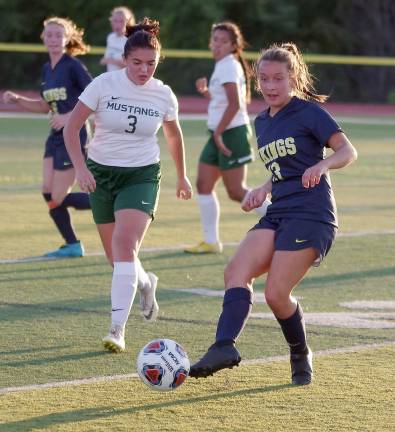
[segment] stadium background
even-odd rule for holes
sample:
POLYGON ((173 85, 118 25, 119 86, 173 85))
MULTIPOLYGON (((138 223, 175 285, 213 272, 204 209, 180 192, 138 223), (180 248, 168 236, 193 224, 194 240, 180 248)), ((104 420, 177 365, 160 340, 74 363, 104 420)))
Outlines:
MULTIPOLYGON (((253 53, 273 42, 292 40, 297 43, 305 54, 334 55, 329 59, 322 58, 311 65, 313 72, 318 79, 318 91, 331 94, 331 102, 392 104, 395 100, 395 77, 393 66, 386 66, 382 64, 395 64, 395 46, 393 42, 393 33, 395 26, 395 2, 391 0, 297 0, 217 0, 213 2, 209 0, 152 0, 148 2, 132 0, 123 3, 133 9, 137 19, 147 16, 161 20, 161 40, 165 50, 185 50, 178 59, 170 54, 158 67, 157 76, 170 85, 178 95, 195 95, 194 84, 196 77, 210 74, 214 65, 211 58, 190 58, 193 56, 207 57, 207 47, 211 23, 226 19, 234 20, 240 25, 249 44, 248 50, 253 53), (353 56, 364 64, 352 65, 344 56, 353 56), (191 54, 188 50, 200 50, 205 52, 191 54)), ((51 15, 68 16, 85 29, 86 40, 94 47, 103 47, 110 28, 108 20, 110 9, 124 2, 108 0, 65 0, 61 2, 18 0, 11 2, 0 0, 0 43, 39 44, 43 19, 51 15)), ((10 47, 5 50, 0 47, 0 89, 38 89, 40 81, 40 70, 47 57, 46 53, 26 52, 16 52, 10 47)), ((95 77, 104 69, 98 64, 99 54, 81 57, 95 77)))

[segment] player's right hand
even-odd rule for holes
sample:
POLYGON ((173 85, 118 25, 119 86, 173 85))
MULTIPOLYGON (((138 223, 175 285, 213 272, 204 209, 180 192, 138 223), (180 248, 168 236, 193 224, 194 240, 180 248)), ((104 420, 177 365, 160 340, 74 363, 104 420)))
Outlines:
POLYGON ((84 192, 88 192, 86 193, 93 192, 96 188, 96 183, 94 178, 92 174, 88 169, 86 166, 78 170, 76 168, 76 181, 78 182, 80 189, 84 192))
POLYGON ((197 79, 195 83, 196 89, 200 94, 203 94, 207 92, 208 90, 208 84, 207 79, 206 77, 202 77, 198 79, 197 79))
POLYGON ((253 189, 248 192, 246 196, 243 200, 241 204, 241 208, 245 211, 248 212, 256 208, 259 208, 263 203, 267 197, 268 193, 267 189, 266 189, 265 185, 261 186, 261 187, 253 189))

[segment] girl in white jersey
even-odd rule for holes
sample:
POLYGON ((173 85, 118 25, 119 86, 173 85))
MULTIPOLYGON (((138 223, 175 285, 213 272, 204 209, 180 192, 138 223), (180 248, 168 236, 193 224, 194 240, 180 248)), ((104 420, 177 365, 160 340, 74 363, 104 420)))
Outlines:
MULTIPOLYGON (((222 251, 222 245, 219 239, 219 223, 220 207, 214 189, 221 176, 230 199, 238 202, 242 202, 248 191, 246 184, 247 170, 246 164, 252 161, 253 156, 250 144, 251 132, 246 105, 250 98, 249 81, 251 74, 249 64, 243 59, 242 54, 245 43, 243 36, 238 26, 231 22, 223 22, 212 26, 210 46, 215 62, 215 68, 208 85, 206 77, 196 80, 197 92, 210 99, 208 110, 208 126, 210 137, 201 154, 198 167, 197 190, 204 240, 194 247, 187 248, 184 252, 197 254, 206 253, 217 253, 222 251)), ((261 217, 265 214, 267 206, 271 202, 267 200, 256 211, 261 217)))
POLYGON ((112 71, 120 69, 125 66, 123 58, 124 47, 127 40, 125 35, 126 25, 135 25, 135 19, 132 11, 126 7, 122 6, 120 7, 116 7, 111 11, 111 15, 109 19, 111 25, 112 31, 107 37, 105 54, 100 61, 100 65, 106 65, 108 71, 112 71))
POLYGON ((145 18, 139 24, 127 27, 126 34, 128 38, 124 48, 125 69, 102 74, 94 80, 81 95, 65 129, 65 141, 76 170, 76 176, 81 188, 90 193, 93 215, 108 259, 114 268, 111 288, 112 320, 109 334, 103 340, 104 347, 117 353, 125 349, 124 330, 137 288, 140 290, 140 303, 144 318, 148 321, 155 320, 158 310, 155 294, 157 278, 154 274, 145 272, 138 258, 138 252, 145 234, 154 215, 158 200, 160 179, 160 155, 157 139, 157 131, 162 126, 177 172, 176 194, 178 198, 189 199, 192 194, 192 188, 185 172, 184 147, 182 134, 178 120, 178 102, 171 89, 153 77, 159 60, 161 47, 158 39, 159 23, 145 18), (95 116, 95 134, 88 151, 88 159, 86 164, 79 148, 79 129, 92 112, 95 116))

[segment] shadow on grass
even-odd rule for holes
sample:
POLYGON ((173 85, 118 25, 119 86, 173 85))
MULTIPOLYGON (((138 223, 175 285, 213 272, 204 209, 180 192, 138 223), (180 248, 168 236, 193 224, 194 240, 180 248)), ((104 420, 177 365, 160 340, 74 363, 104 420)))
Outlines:
POLYGON ((291 383, 275 385, 242 390, 218 393, 210 395, 174 400, 152 404, 131 406, 130 408, 116 409, 113 407, 101 407, 67 411, 58 413, 54 413, 43 416, 7 423, 0 425, 0 431, 9 432, 15 431, 36 430, 51 428, 55 428, 60 425, 70 423, 90 421, 122 415, 170 408, 174 409, 175 407, 219 400, 225 398, 254 395, 278 391, 289 388, 294 387, 291 383))
POLYGON ((0 351, 0 356, 5 355, 19 355, 29 353, 34 353, 46 351, 53 351, 61 349, 69 348, 73 345, 58 345, 60 346, 55 346, 41 347, 41 348, 34 346, 36 347, 31 348, 21 349, 6 351, 0 351))
POLYGON ((8 322, 14 320, 31 320, 37 318, 42 318, 44 314, 48 316, 57 315, 55 316, 71 314, 93 314, 103 316, 108 316, 108 298, 105 296, 97 296, 97 297, 84 300, 61 301, 57 300, 52 302, 42 303, 13 303, 0 301, 1 311, 0 321, 4 321, 8 322))
POLYGON ((101 357, 108 354, 107 352, 102 350, 103 351, 94 351, 82 353, 74 354, 69 354, 61 356, 58 355, 53 357, 29 359, 16 361, 9 361, 0 363, 4 368, 4 366, 15 367, 24 367, 28 365, 33 365, 37 366, 70 361, 77 361, 90 358, 101 357))
MULTIPOLYGON (((88 264, 84 258, 83 262, 79 261, 77 263, 75 259, 71 260, 72 259, 67 260, 65 259, 61 260, 50 260, 44 262, 46 263, 37 267, 37 262, 25 262, 15 263, 15 265, 24 264, 32 264, 32 268, 26 268, 22 269, 18 268, 14 268, 10 270, 3 270, 0 266, 0 275, 20 273, 36 273, 52 271, 59 270, 65 270, 70 269, 74 271, 78 268, 83 268, 83 269, 95 267, 108 267, 108 265, 105 261, 93 263, 91 259, 88 264), (59 261, 61 261, 65 264, 60 265, 59 261)), ((39 263, 42 264, 42 262, 39 263)))

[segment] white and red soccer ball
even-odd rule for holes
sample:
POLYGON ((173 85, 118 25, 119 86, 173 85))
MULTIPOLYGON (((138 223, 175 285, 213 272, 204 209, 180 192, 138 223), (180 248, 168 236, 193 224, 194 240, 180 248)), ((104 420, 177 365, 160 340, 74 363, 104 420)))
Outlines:
POLYGON ((190 364, 187 354, 180 344, 170 339, 156 339, 151 341, 142 348, 137 358, 137 371, 142 381, 152 389, 163 391, 169 391, 178 388, 185 380, 189 374, 190 364))

